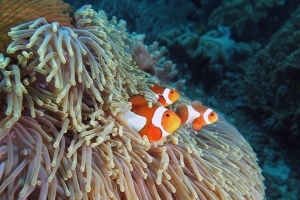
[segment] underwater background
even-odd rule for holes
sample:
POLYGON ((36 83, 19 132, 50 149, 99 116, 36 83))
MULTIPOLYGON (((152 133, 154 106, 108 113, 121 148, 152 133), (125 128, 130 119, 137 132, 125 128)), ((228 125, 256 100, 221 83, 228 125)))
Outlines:
POLYGON ((126 21, 127 31, 146 35, 141 39, 145 45, 157 44, 164 48, 164 56, 172 61, 172 67, 169 68, 171 76, 167 78, 166 83, 175 85, 192 100, 200 100, 203 104, 211 107, 236 127, 244 136, 257 154, 265 179, 266 193, 267 199, 295 200, 300 198, 300 151, 299 147, 300 133, 300 16, 299 0, 198 0, 103 0, 99 1, 85 0, 67 0, 73 7, 77 8, 85 4, 91 4, 95 10, 105 10, 109 18, 116 16, 118 20, 122 19, 126 21))

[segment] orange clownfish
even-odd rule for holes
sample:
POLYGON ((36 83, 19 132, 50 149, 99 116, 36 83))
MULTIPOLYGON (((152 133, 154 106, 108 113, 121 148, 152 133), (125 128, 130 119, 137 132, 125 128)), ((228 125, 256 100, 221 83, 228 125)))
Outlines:
POLYGON ((128 123, 131 128, 136 131, 142 136, 146 135, 150 141, 157 141, 166 137, 171 134, 180 126, 181 122, 180 118, 178 117, 176 113, 163 107, 156 105, 154 105, 150 108, 147 101, 145 97, 141 95, 135 95, 128 100, 132 103, 132 109, 124 114, 123 115, 124 118, 128 123))
POLYGON ((192 124, 194 130, 200 130, 203 126, 211 124, 217 121, 218 119, 218 114, 214 111, 211 109, 207 107, 202 105, 199 101, 195 101, 190 105, 188 105, 182 104, 176 107, 176 113, 181 119, 181 125, 192 124))
POLYGON ((180 95, 179 94, 176 90, 154 84, 155 85, 149 88, 156 94, 157 101, 161 103, 164 107, 168 106, 172 104, 179 99, 180 95))

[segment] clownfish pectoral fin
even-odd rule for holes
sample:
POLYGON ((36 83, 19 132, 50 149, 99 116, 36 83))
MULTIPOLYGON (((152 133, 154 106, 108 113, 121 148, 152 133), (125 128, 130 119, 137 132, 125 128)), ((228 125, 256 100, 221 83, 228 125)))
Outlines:
POLYGON ((202 127, 202 125, 197 124, 193 124, 193 129, 197 131, 201 129, 202 127))
POLYGON ((166 103, 166 101, 163 96, 159 95, 157 96, 159 96, 157 101, 162 104, 162 106, 166 107, 166 106, 170 105, 166 103))
POLYGON ((150 125, 149 126, 147 130, 147 136, 150 141, 159 141, 157 140, 161 139, 162 135, 162 130, 161 132, 160 128, 157 127, 152 124, 150 125))
POLYGON ((193 129, 197 131, 201 129, 204 124, 202 117, 199 117, 195 119, 192 123, 193 129))

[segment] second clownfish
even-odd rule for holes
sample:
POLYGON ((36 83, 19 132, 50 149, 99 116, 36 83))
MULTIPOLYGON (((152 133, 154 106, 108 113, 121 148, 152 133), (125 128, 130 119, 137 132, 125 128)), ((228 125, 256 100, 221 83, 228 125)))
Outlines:
POLYGON ((171 134, 180 126, 181 122, 180 118, 178 117, 176 113, 163 107, 156 105, 154 105, 150 108, 147 101, 145 97, 141 95, 135 95, 128 100, 132 103, 132 107, 131 111, 127 112, 123 115, 124 118, 128 123, 131 128, 136 131, 142 136, 146 135, 150 141, 157 141, 166 137, 171 134))
POLYGON ((156 94, 157 101, 161 103, 164 107, 166 107, 172 104, 179 99, 180 95, 179 94, 176 90, 154 84, 155 85, 149 88, 156 94))
POLYGON ((181 119, 181 125, 192 124, 194 130, 200 130, 203 126, 211 124, 217 121, 218 119, 218 114, 214 111, 211 109, 207 107, 202 105, 199 101, 195 101, 190 105, 188 105, 182 104, 176 107, 176 113, 181 119))

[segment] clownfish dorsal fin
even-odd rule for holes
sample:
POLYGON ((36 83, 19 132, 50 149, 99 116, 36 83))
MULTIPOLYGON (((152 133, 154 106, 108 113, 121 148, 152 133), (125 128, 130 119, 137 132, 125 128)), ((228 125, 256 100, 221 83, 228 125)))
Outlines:
POLYGON ((132 107, 140 106, 144 106, 148 105, 148 103, 146 99, 143 95, 135 95, 131 97, 130 97, 128 101, 132 103, 132 107))
POLYGON ((162 95, 165 88, 157 84, 155 84, 150 88, 154 93, 162 95))
POLYGON ((193 101, 191 105, 192 105, 193 108, 201 114, 202 114, 203 110, 203 106, 204 107, 200 101, 196 100, 197 101, 193 101))

